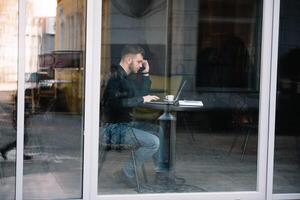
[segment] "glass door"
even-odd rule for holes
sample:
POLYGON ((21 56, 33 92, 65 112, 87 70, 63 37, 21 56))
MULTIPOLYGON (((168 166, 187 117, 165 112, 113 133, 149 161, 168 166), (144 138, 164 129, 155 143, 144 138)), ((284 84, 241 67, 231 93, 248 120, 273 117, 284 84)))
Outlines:
POLYGON ((16 162, 15 151, 9 151, 10 147, 16 145, 16 103, 15 99, 17 91, 18 54, 15 52, 18 52, 18 0, 9 1, 1 0, 0 3, 0 199, 6 200, 10 199, 14 199, 16 190, 15 188, 16 182, 16 162))
POLYGON ((300 54, 299 44, 300 45, 298 24, 300 19, 299 10, 300 6, 299 2, 294 0, 289 1, 276 1, 277 8, 278 28, 278 42, 275 43, 274 52, 278 52, 277 67, 277 84, 274 82, 277 86, 276 93, 276 111, 275 126, 274 130, 275 134, 274 141, 274 160, 270 161, 274 163, 273 170, 273 184, 271 193, 274 199, 300 199, 300 183, 299 179, 300 159, 299 135, 300 131, 299 120, 300 108, 299 104, 300 96, 300 76, 299 63, 298 59, 300 54))
POLYGON ((266 160, 267 126, 264 122, 268 120, 268 79, 270 54, 269 25, 262 29, 262 24, 268 24, 272 20, 268 14, 272 6, 262 1, 253 0, 243 1, 215 1, 197 0, 185 1, 177 0, 171 1, 157 0, 128 2, 115 0, 113 1, 102 1, 101 79, 99 143, 98 194, 104 198, 108 195, 124 194, 191 193, 207 194, 213 193, 212 197, 226 194, 229 200, 235 198, 235 192, 244 197, 256 199, 264 199, 266 175, 266 160), (167 95, 172 95, 176 101, 165 102, 167 95), (159 99, 163 102, 159 105, 151 102, 159 99))
POLYGON ((83 186, 87 181, 83 181, 83 171, 88 172, 87 156, 83 157, 84 147, 84 123, 86 110, 83 106, 85 102, 86 44, 86 14, 87 0, 49 0, 43 1, 35 0, 1 1, 0 6, 0 133, 0 199, 6 200, 13 199, 88 199, 89 188, 83 186))
POLYGON ((24 113, 24 147, 23 156, 24 160, 23 169, 23 199, 80 199, 83 195, 83 127, 84 98, 85 46, 86 12, 86 0, 42 0, 25 0, 26 19, 25 24, 25 82, 24 113))

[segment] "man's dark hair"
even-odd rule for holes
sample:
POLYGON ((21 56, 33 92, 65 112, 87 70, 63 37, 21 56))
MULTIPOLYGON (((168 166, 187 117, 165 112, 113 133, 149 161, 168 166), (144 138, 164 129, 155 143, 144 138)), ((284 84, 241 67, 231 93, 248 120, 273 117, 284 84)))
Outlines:
POLYGON ((145 53, 144 49, 141 47, 137 45, 126 45, 122 50, 121 54, 121 58, 124 58, 126 55, 131 54, 135 55, 137 54, 141 54, 144 58, 145 53))

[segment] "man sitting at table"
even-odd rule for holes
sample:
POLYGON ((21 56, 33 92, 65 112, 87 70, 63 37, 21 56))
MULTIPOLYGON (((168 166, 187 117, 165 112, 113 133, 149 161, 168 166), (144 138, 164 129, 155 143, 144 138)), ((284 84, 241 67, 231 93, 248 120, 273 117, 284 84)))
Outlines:
MULTIPOLYGON (((156 172, 158 173, 167 171, 163 164, 163 155, 159 147, 163 142, 163 136, 162 129, 157 125, 148 123, 136 122, 132 121, 131 115, 132 109, 144 103, 159 99, 159 97, 149 94, 151 83, 149 76, 149 63, 144 58, 145 51, 139 46, 131 45, 126 45, 121 53, 121 59, 119 65, 115 66, 112 66, 110 76, 103 94, 103 98, 101 103, 104 113, 106 122, 104 126, 103 136, 102 139, 111 144, 138 144, 138 148, 135 152, 137 167, 142 165, 144 162, 153 157, 156 172), (135 79, 130 78, 132 74, 135 75, 135 79)), ((132 161, 128 160, 122 168, 122 169, 115 174, 121 181, 125 182, 129 187, 136 187, 134 169, 132 161)))

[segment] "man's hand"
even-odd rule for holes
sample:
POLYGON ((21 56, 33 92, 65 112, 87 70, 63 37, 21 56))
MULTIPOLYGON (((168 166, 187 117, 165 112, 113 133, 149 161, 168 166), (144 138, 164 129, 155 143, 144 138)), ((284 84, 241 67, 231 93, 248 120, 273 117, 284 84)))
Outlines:
POLYGON ((149 67, 150 69, 149 64, 147 60, 143 60, 143 61, 142 65, 146 68, 141 72, 144 73, 149 73, 149 67))
POLYGON ((154 100, 159 100, 159 97, 154 95, 146 95, 148 96, 143 96, 144 103, 147 102, 154 101, 152 100, 156 101, 154 100))

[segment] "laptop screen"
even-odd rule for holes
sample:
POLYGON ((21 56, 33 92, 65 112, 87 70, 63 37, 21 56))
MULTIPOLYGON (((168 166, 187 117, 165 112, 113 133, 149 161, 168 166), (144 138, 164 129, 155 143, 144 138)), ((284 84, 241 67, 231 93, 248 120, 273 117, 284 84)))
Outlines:
POLYGON ((174 102, 177 102, 178 101, 183 89, 185 86, 187 81, 185 79, 180 86, 179 90, 178 90, 174 100, 174 102))
POLYGON ((164 101, 166 100, 160 101, 161 100, 146 102, 148 104, 162 104, 164 105, 171 104, 169 105, 177 103, 179 99, 184 87, 185 87, 187 81, 185 80, 183 81, 182 81, 178 90, 177 91, 176 95, 174 99, 174 101, 164 101))

